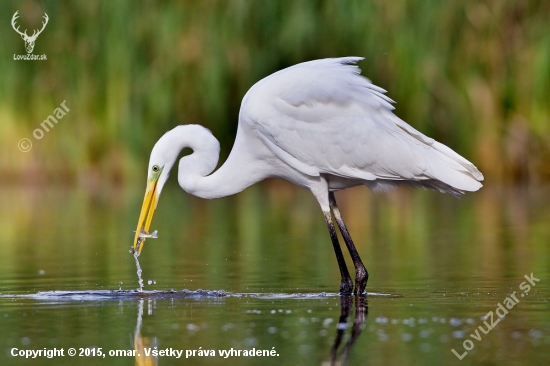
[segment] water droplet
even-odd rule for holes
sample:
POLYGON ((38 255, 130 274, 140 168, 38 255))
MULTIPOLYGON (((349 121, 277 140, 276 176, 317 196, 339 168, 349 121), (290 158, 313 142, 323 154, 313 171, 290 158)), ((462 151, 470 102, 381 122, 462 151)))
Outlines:
POLYGON ((250 347, 254 347, 256 346, 258 342, 256 338, 251 337, 244 339, 245 346, 250 347))
POLYGON ((461 320, 457 318, 451 318, 449 322, 452 326, 458 326, 462 324, 462 320, 461 320))
POLYGON ((339 330, 343 330, 347 329, 347 323, 343 322, 339 323, 338 322, 337 329, 339 330))
POLYGON ((465 337, 465 332, 461 330, 456 330, 452 332, 452 337, 458 339, 460 339, 465 337))
POLYGON ((381 342, 385 342, 389 340, 389 336, 381 329, 378 329, 377 333, 379 341, 381 342))
POLYGON ((430 335, 430 331, 428 330, 421 330, 419 334, 420 337, 422 338, 426 338, 430 335))
POLYGON ((531 329, 530 331, 529 329, 529 334, 531 337, 538 338, 542 337, 543 333, 542 331, 535 329, 531 329))

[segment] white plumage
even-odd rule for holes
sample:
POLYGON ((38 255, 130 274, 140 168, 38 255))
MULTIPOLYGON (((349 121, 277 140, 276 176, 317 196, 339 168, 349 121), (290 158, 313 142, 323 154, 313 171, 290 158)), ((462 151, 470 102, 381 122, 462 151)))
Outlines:
POLYGON ((180 185, 187 192, 203 198, 217 198, 234 194, 261 180, 268 178, 281 178, 311 190, 318 201, 325 216, 342 275, 341 292, 350 292, 350 279, 335 235, 331 216, 332 212, 345 239, 356 269, 356 291, 363 291, 368 276, 341 217, 332 191, 364 184, 377 192, 400 184, 437 190, 458 196, 467 191, 475 191, 482 187, 483 176, 474 165, 444 145, 424 135, 393 114, 392 100, 385 95, 385 90, 374 85, 366 78, 360 75, 360 69, 355 65, 362 57, 346 57, 305 62, 274 73, 255 84, 246 94, 241 105, 237 135, 233 148, 226 162, 213 174, 219 158, 219 143, 206 128, 196 125, 178 126, 161 137, 153 149, 150 159, 146 197, 156 197, 151 211, 145 201, 137 231, 143 230, 147 232, 158 197, 181 150, 189 146, 195 152, 180 159, 178 179, 180 185))
POLYGON ((304 174, 315 176, 326 173, 330 188, 340 189, 363 183, 374 189, 384 188, 402 182, 423 187, 436 189, 457 195, 467 191, 474 191, 480 188, 483 176, 472 164, 445 146, 422 134, 393 114, 392 100, 383 94, 385 90, 374 85, 367 79, 359 75, 360 69, 354 64, 362 58, 348 57, 307 62, 280 71, 262 80, 252 87, 243 100, 239 122, 243 128, 251 128, 258 138, 281 160, 304 174))

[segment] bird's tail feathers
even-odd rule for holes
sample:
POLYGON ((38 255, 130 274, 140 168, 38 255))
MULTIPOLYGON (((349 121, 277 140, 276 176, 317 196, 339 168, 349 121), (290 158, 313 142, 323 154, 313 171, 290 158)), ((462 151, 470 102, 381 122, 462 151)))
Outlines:
POLYGON ((430 159, 429 168, 426 173, 428 179, 422 183, 427 188, 449 193, 458 196, 468 191, 472 192, 479 190, 482 186, 481 181, 483 180, 483 176, 475 166, 443 144, 433 141, 431 153, 437 159, 430 159))
POLYGON ((456 194, 450 191, 448 187, 452 187, 458 194, 462 194, 466 191, 476 191, 483 186, 480 182, 484 180, 484 176, 473 164, 457 153, 445 145, 438 142, 431 138, 426 136, 396 116, 392 113, 388 113, 392 121, 402 130, 415 139, 431 147, 432 158, 427 160, 433 164, 428 172, 427 178, 431 178, 442 182, 445 186, 431 184, 429 188, 450 193, 456 196, 456 194))
POLYGON ((445 145, 435 141, 432 145, 433 148, 463 166, 467 171, 470 174, 479 182, 483 181, 484 177, 482 173, 470 162, 445 145))

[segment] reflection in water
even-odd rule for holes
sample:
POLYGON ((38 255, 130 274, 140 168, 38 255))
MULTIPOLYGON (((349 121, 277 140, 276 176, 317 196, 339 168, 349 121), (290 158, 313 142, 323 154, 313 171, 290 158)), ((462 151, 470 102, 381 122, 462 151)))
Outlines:
MULTIPOLYGON (((0 193, 0 349, 96 346, 106 349, 136 349, 141 356, 136 364, 156 364, 139 351, 158 345, 179 349, 197 349, 206 345, 216 349, 275 348, 281 357, 260 360, 265 366, 280 364, 313 365, 337 363, 381 365, 414 364, 441 365, 459 362, 450 349, 458 350, 467 338, 476 342, 475 347, 462 363, 479 364, 548 364, 550 337, 550 245, 550 189, 526 191, 488 187, 459 201, 433 192, 397 190, 384 195, 374 195, 366 189, 351 189, 336 196, 359 251, 368 255, 368 267, 373 276, 369 283, 370 321, 362 331, 360 326, 367 307, 342 303, 343 319, 348 315, 350 329, 331 329, 341 298, 330 292, 337 289, 339 275, 325 225, 314 198, 305 190, 253 187, 232 198, 210 201, 194 199, 180 193, 176 181, 172 181, 174 193, 159 207, 158 230, 167 234, 140 262, 144 271, 145 291, 138 294, 135 262, 128 253, 137 208, 143 196, 141 190, 104 191, 104 196, 95 197, 83 190, 31 190, 3 188, 0 193), (479 343, 470 337, 489 311, 516 289, 524 275, 532 273, 542 277, 534 292, 525 298, 479 343), (142 326, 146 339, 140 335, 142 314, 147 314, 148 298, 160 305, 142 326), (128 343, 128 327, 136 327, 134 346, 128 343), (181 289, 218 288, 226 292, 185 291, 181 289), (398 294, 402 297, 374 297, 371 292, 398 294), (156 278, 158 285, 147 286, 149 278, 156 278), (208 295, 212 300, 196 301, 208 295)), ((235 358, 217 362, 232 365, 257 365, 258 359, 235 358)), ((0 365, 20 365, 22 360, 10 357, 4 351, 0 353, 0 365)), ((197 366, 207 365, 211 359, 195 359, 188 361, 197 366)), ((55 360, 59 365, 75 363, 70 358, 55 360)))
MULTIPOLYGON (((340 296, 340 315, 339 320, 336 326, 336 336, 330 351, 330 360, 323 363, 323 365, 342 365, 346 364, 347 358, 356 341, 364 328, 364 324, 368 316, 368 302, 365 294, 355 296, 340 296), (351 313, 355 303, 355 315, 349 338, 345 344, 342 345, 348 325, 348 319, 351 313)), ((151 355, 146 355, 145 349, 156 348, 155 341, 151 342, 149 338, 141 336, 142 319, 144 308, 144 299, 138 299, 138 314, 134 336, 135 366, 145 366, 158 365, 158 358, 151 355)), ((152 315, 152 303, 154 300, 148 298, 147 303, 148 315, 152 315)))
MULTIPOLYGON (((144 304, 144 299, 140 299, 138 302, 138 313, 134 337, 135 361, 136 359, 135 366, 155 366, 159 364, 157 358, 151 355, 147 356, 144 348, 148 348, 155 347, 151 343, 147 337, 142 337, 141 333, 142 321, 143 310, 144 304)), ((152 316, 152 310, 151 301, 149 298, 148 303, 148 314, 152 316)))
POLYGON ((359 295, 354 297, 350 296, 341 296, 341 311, 339 321, 337 325, 337 334, 333 345, 331 349, 331 361, 323 363, 327 365, 336 365, 345 364, 348 356, 352 348, 362 331, 368 315, 368 302, 365 295, 359 295), (350 337, 346 344, 341 347, 342 341, 344 337, 346 329, 348 328, 347 323, 353 304, 355 301, 355 309, 356 307, 354 322, 351 331, 350 337))

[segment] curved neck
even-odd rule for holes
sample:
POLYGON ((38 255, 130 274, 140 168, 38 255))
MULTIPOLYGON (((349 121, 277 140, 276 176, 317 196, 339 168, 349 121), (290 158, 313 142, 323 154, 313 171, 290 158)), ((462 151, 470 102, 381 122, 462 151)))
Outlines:
POLYGON ((182 133, 178 133, 181 149, 188 147, 192 149, 193 153, 180 159, 178 174, 178 182, 185 191, 196 196, 207 199, 219 198, 235 194, 264 178, 260 170, 255 169, 256 161, 249 152, 246 145, 241 144, 238 133, 234 146, 227 160, 216 172, 212 173, 216 166, 219 158, 219 142, 206 128, 196 125, 181 126, 182 133))

